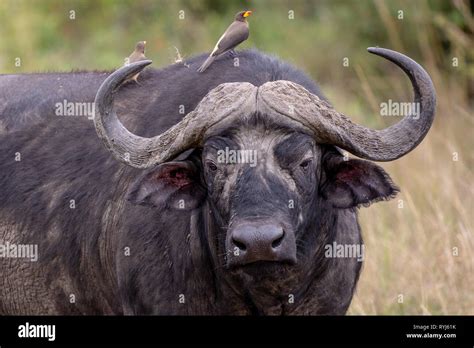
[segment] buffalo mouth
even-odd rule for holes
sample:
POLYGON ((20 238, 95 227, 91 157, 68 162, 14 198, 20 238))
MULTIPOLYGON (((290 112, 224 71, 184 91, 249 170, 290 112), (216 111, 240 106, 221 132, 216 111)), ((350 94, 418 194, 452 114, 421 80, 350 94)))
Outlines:
POLYGON ((283 266, 293 266, 297 264, 297 262, 292 260, 275 261, 263 260, 257 260, 259 261, 255 261, 242 265, 237 265, 231 266, 228 268, 233 269, 238 268, 242 269, 261 268, 280 268, 283 266))
POLYGON ((297 266, 297 262, 292 260, 286 260, 284 261, 256 261, 242 265, 237 265, 229 266, 229 271, 234 274, 239 274, 243 273, 254 276, 261 276, 259 277, 272 276, 285 275, 288 273, 293 271, 297 266))

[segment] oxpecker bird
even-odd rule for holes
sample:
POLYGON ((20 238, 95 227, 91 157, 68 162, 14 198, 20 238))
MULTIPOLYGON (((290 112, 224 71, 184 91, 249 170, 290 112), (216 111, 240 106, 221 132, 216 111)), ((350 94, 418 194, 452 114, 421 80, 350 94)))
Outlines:
POLYGON ((219 39, 214 49, 210 55, 197 71, 200 72, 204 72, 212 63, 217 57, 223 54, 228 51, 231 51, 233 54, 233 49, 242 42, 248 38, 249 34, 249 27, 248 23, 246 19, 253 11, 242 11, 237 13, 234 20, 219 39))
MULTIPOLYGON (((125 65, 144 60, 147 60, 147 57, 145 55, 145 49, 146 41, 139 41, 136 45, 135 49, 128 58, 125 59, 125 65)), ((139 75, 140 74, 135 74, 132 78, 127 81, 129 81, 133 80, 138 83, 137 79, 139 75)))

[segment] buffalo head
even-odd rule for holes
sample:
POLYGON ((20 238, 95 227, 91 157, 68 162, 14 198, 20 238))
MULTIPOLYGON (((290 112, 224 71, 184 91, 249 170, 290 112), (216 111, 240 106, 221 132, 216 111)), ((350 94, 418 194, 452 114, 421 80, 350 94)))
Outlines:
POLYGON ((152 61, 138 62, 117 70, 106 79, 97 93, 95 126, 99 137, 116 159, 130 166, 144 169, 143 177, 139 178, 130 191, 130 199, 133 203, 148 205, 157 209, 194 209, 205 204, 210 215, 205 222, 219 227, 216 240, 209 242, 213 253, 222 259, 222 265, 232 269, 252 269, 253 265, 265 263, 268 268, 291 268, 303 256, 317 251, 308 250, 321 231, 328 230, 327 225, 341 223, 331 211, 351 208, 392 197, 397 190, 383 169, 368 161, 344 158, 338 148, 344 149, 360 158, 378 161, 392 161, 408 153, 420 143, 428 131, 434 118, 435 92, 429 76, 417 63, 402 54, 382 48, 369 48, 370 52, 388 59, 400 67, 410 78, 415 94, 415 103, 419 104, 419 115, 408 115, 396 124, 382 130, 374 130, 355 124, 346 116, 338 112, 328 103, 299 85, 289 81, 271 81, 258 87, 246 82, 224 83, 209 92, 194 110, 165 132, 152 138, 144 138, 131 133, 120 122, 113 108, 114 94, 123 82, 143 69, 152 61), (190 149, 195 149, 185 158, 178 157, 190 149))

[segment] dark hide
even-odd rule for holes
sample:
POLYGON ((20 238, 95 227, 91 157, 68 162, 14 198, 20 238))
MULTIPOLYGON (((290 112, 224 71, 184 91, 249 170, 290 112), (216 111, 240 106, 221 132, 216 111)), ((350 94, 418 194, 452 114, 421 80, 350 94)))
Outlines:
MULTIPOLYGON (((316 144, 306 135, 272 125, 264 115, 254 115, 247 121, 255 124, 238 124, 220 139, 209 139, 203 149, 195 149, 171 162, 143 171, 125 166, 114 160, 98 139, 92 122, 85 117, 55 116, 54 105, 65 98, 69 101, 92 102, 97 89, 108 73, 69 73, 0 76, 0 118, 4 134, 0 135, 0 241, 38 245, 39 261, 34 263, 24 259, 0 258, 0 314, 181 314, 185 315, 234 314, 344 314, 349 306, 362 264, 353 258, 326 258, 323 247, 335 241, 341 244, 362 244, 356 213, 356 206, 391 197, 397 192, 387 174, 373 163, 356 160, 345 161, 336 148, 316 144), (258 213, 284 221, 295 235, 298 260, 296 265, 258 262, 239 268, 228 269, 226 265, 225 234, 235 219, 245 219, 258 213), (209 155, 212 142, 246 148, 250 125, 258 146, 265 146, 268 137, 276 136, 276 145, 268 150, 266 160, 274 169, 259 175, 259 168, 239 167, 239 174, 232 179, 232 172, 211 175, 204 158, 209 155), (284 208, 291 198, 298 203, 294 212, 284 208), (307 151, 313 154, 312 160, 304 164, 307 151), (286 178, 295 183, 290 190, 286 178)), ((225 56, 217 60, 203 75, 196 72, 206 55, 191 58, 186 64, 175 64, 159 70, 148 69, 140 74, 139 83, 129 82, 121 88, 116 99, 116 108, 125 126, 138 135, 153 136, 169 128, 195 107, 207 92, 223 82, 246 81, 258 86, 268 81, 290 80, 321 96, 317 86, 303 73, 273 57, 254 51, 238 52, 241 68, 233 68, 233 58, 225 56)))

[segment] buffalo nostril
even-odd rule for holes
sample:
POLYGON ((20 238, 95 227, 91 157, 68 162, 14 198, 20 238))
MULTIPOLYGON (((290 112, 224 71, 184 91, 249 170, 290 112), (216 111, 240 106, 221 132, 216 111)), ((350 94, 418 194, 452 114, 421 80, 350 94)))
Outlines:
POLYGON ((246 249, 246 245, 244 243, 240 242, 234 238, 232 240, 234 245, 240 249, 240 250, 245 251, 246 249))
POLYGON ((279 262, 281 261, 296 262, 296 246, 294 242, 294 235, 291 230, 285 231, 282 225, 274 223, 256 221, 256 222, 237 224, 230 230, 226 240, 226 248, 231 252, 227 253, 229 257, 227 262, 229 266, 242 265, 262 261, 271 261, 279 262))
POLYGON ((282 235, 273 241, 271 245, 272 245, 272 248, 276 248, 281 245, 282 242, 284 238, 285 234, 284 230, 282 234, 282 235))

